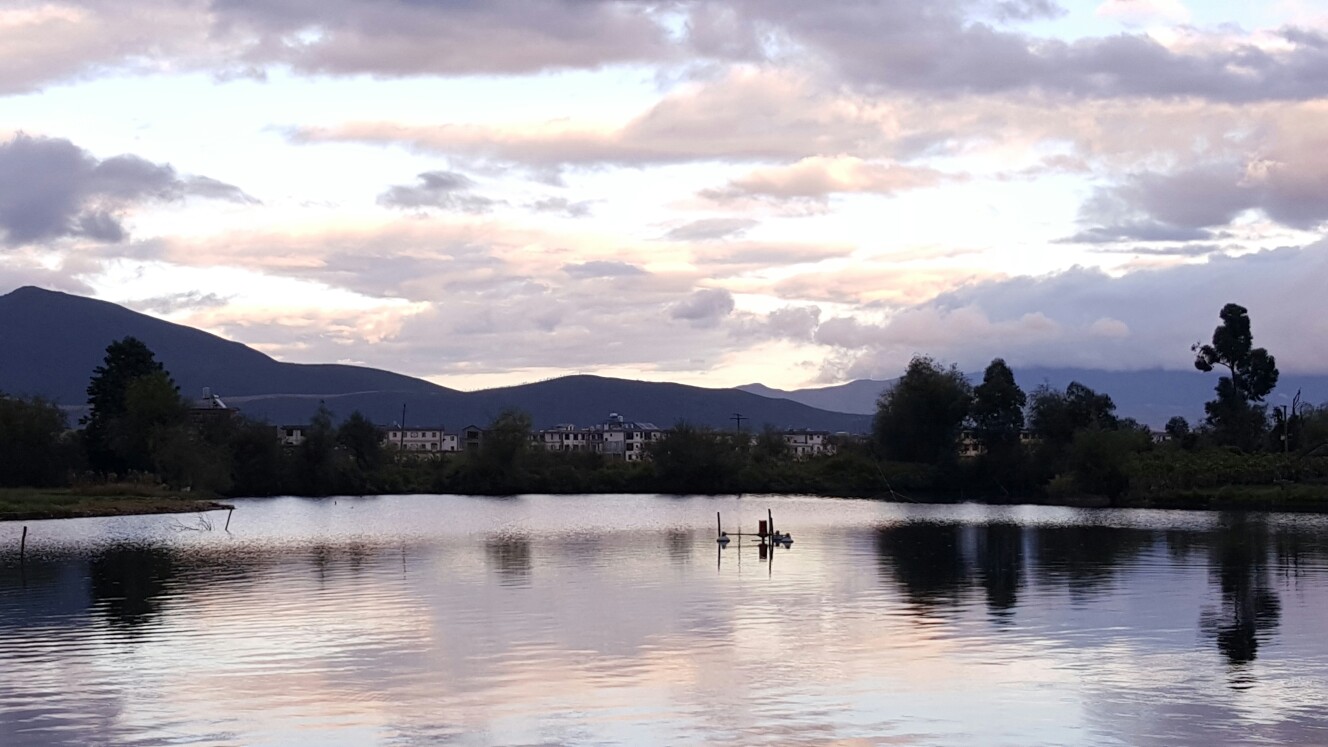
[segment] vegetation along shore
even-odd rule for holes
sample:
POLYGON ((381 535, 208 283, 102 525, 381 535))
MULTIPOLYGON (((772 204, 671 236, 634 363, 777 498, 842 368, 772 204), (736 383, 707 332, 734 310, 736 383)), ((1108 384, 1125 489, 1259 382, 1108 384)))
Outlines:
POLYGON ((529 416, 510 409, 495 418, 472 448, 448 455, 404 452, 385 442, 383 431, 357 411, 341 419, 321 406, 296 446, 283 445, 273 425, 230 414, 224 417, 192 410, 151 350, 133 337, 111 342, 87 389, 89 414, 74 431, 59 408, 41 398, 0 396, 0 519, 205 510, 219 506, 210 497, 414 493, 504 494, 537 493, 811 494, 924 502, 964 500, 1097 506, 1328 511, 1328 409, 1291 399, 1289 406, 1270 408, 1265 401, 1278 382, 1275 357, 1253 344, 1249 315, 1241 305, 1226 304, 1210 343, 1193 347, 1198 372, 1220 372, 1202 422, 1173 418, 1160 433, 1117 413, 1110 396, 1079 384, 1022 392, 1005 360, 994 359, 975 386, 955 367, 918 355, 895 385, 880 396, 871 434, 836 434, 825 454, 799 459, 773 427, 720 430, 676 422, 663 438, 645 445, 646 458, 634 461, 596 452, 538 449, 529 416))
POLYGON ((75 488, 0 488, 0 521, 34 520, 163 513, 190 513, 229 509, 230 505, 212 499, 160 488, 131 484, 102 484, 75 488))

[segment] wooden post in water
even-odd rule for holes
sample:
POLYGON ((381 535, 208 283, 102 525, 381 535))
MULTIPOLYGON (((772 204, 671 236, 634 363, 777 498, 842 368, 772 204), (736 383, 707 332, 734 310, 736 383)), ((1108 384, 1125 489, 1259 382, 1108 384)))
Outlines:
POLYGON ((774 542, 775 532, 775 526, 773 522, 773 518, 771 510, 767 508, 768 518, 768 527, 772 543, 774 542))
POLYGON ((717 538, 722 535, 722 523, 721 519, 720 512, 717 511, 717 538))
POLYGON ((26 538, 28 530, 25 524, 22 528, 21 542, 20 547, 20 563, 24 563, 25 557, 26 538))
POLYGON ((229 522, 234 509, 232 506, 228 510, 228 515, 224 530, 228 532, 229 530, 229 522))

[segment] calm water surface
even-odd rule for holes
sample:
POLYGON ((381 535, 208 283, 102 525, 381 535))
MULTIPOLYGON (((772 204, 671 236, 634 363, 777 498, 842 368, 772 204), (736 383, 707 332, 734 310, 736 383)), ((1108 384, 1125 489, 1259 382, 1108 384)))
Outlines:
POLYGON ((225 514, 30 522, 26 563, 17 554, 21 524, 0 524, 0 745, 744 744, 1035 745, 1328 744, 1328 523, 1324 517, 887 504, 798 497, 688 498, 624 496, 410 497, 241 500, 225 533, 225 514), (726 529, 752 531, 768 509, 796 543, 765 557, 755 545, 715 547, 715 511, 723 512, 726 529))

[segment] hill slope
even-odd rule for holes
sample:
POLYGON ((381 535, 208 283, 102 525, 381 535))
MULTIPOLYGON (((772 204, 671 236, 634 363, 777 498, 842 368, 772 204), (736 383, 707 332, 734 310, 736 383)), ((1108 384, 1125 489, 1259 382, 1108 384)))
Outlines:
POLYGON ((529 411, 537 428, 564 423, 587 425, 603 421, 613 411, 629 419, 669 426, 680 420, 720 428, 733 427, 732 414, 742 412, 747 427, 774 426, 862 432, 869 428, 869 418, 859 415, 829 412, 781 399, 771 399, 731 389, 708 389, 674 384, 631 381, 590 376, 572 376, 534 384, 472 392, 457 391, 416 378, 365 367, 282 363, 250 348, 198 330, 153 318, 110 303, 28 287, 0 297, 0 392, 43 395, 65 406, 83 406, 89 376, 102 361, 109 342, 134 335, 150 347, 188 396, 197 396, 206 386, 249 415, 277 423, 305 423, 321 401, 341 417, 356 410, 383 424, 400 421, 404 405, 406 422, 459 428, 471 424, 485 425, 507 406, 529 411))

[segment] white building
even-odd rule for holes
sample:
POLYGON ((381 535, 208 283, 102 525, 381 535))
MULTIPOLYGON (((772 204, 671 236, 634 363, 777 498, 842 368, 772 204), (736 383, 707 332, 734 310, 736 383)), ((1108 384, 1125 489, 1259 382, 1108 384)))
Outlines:
POLYGON ((618 413, 611 413, 605 422, 594 426, 579 428, 570 424, 563 424, 534 433, 531 439, 537 447, 547 451, 562 452, 586 451, 631 461, 641 461, 645 456, 647 444, 657 441, 665 437, 665 432, 651 423, 627 421, 618 413))
POLYGON ((424 426, 405 428, 395 426, 384 429, 384 445, 396 448, 405 452, 450 453, 459 451, 459 443, 458 434, 448 434, 442 426, 424 426))
POLYGON ((835 450, 829 441, 830 432, 804 429, 797 430, 791 429, 785 431, 782 435, 785 443, 796 460, 800 459, 833 454, 835 450))
POLYGON ((537 445, 547 451, 561 452, 576 451, 593 451, 590 429, 579 429, 570 424, 560 424, 550 429, 542 430, 536 433, 533 438, 537 445))
POLYGON ((653 424, 646 422, 625 421, 623 417, 617 413, 611 413, 605 422, 591 428, 593 450, 606 455, 625 459, 627 461, 640 461, 645 458, 647 445, 660 440, 666 436, 665 432, 653 424))

